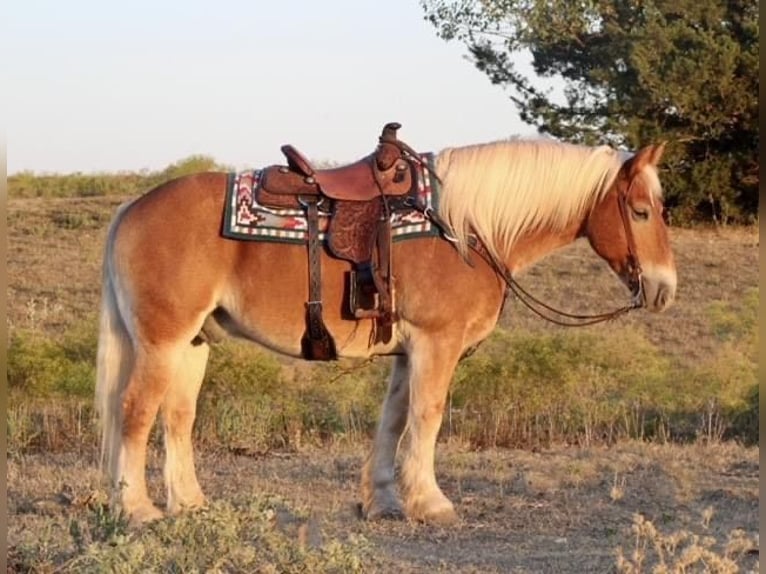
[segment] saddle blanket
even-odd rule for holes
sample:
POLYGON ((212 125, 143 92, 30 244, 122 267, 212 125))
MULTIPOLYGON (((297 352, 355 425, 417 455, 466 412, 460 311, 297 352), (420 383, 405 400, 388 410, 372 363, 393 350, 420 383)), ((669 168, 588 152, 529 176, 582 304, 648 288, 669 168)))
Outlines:
MULTIPOLYGON (((261 205, 256 201, 255 194, 262 170, 255 169, 229 175, 229 183, 227 187, 224 220, 222 232, 225 237, 240 240, 279 242, 302 244, 307 242, 307 223, 304 211, 293 209, 274 209, 261 205)), ((396 211, 391 214, 392 240, 396 241, 408 238, 439 235, 440 231, 419 210, 408 210, 396 211)), ((420 204, 438 211, 439 183, 432 179, 425 168, 419 166, 417 170, 417 199, 420 204)), ((324 241, 331 214, 329 201, 327 206, 320 204, 320 236, 324 241)), ((420 158, 432 168, 433 154, 423 154, 420 158)))

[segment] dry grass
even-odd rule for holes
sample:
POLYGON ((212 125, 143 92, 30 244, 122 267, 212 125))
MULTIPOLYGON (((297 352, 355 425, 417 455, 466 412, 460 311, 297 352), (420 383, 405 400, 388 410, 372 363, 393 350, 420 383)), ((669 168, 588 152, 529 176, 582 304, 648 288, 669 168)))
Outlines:
POLYGON ((8 321, 10 330, 19 329, 40 330, 54 336, 84 317, 95 317, 100 293, 100 265, 107 224, 114 210, 125 198, 109 198, 92 199, 41 199, 9 200, 8 205, 9 248, 8 253, 8 321))
POLYGON ((741 572, 740 565, 748 555, 757 555, 759 550, 758 534, 749 535, 743 530, 738 528, 731 531, 724 542, 711 536, 699 535, 684 529, 668 533, 662 533, 655 525, 640 514, 635 514, 631 531, 635 536, 635 543, 627 555, 621 546, 617 551, 617 569, 620 574, 638 574, 649 571, 653 574, 683 574, 689 572, 702 572, 714 574, 736 574, 741 572))
MULTIPOLYGON (((674 438, 688 438, 703 434, 716 441, 732 428, 734 417, 727 415, 727 407, 740 401, 745 391, 729 381, 750 386, 749 358, 743 358, 741 349, 722 339, 711 321, 711 305, 725 329, 750 311, 738 308, 757 295, 757 230, 692 231, 674 230, 680 280, 678 304, 663 316, 635 313, 615 323, 569 333, 543 322, 511 299, 500 322, 510 334, 520 335, 520 340, 510 341, 517 367, 529 361, 545 361, 556 377, 539 376, 533 387, 537 394, 523 392, 524 381, 502 370, 507 366, 507 336, 485 344, 474 358, 462 364, 451 395, 464 403, 449 410, 450 424, 445 434, 486 446, 532 444, 547 432, 543 443, 573 439, 563 408, 575 414, 571 422, 581 444, 594 444, 625 436, 641 436, 647 425, 651 436, 666 439, 667 427, 644 422, 643 416, 659 405, 661 417, 683 411, 687 406, 673 403, 674 397, 667 381, 684 385, 677 397, 706 396, 716 398, 722 384, 729 389, 728 403, 711 400, 673 427, 674 438), (475 395, 487 392, 473 381, 479 376, 505 398, 515 393, 531 397, 527 404, 491 404, 475 395), (610 394, 627 386, 660 400, 658 404, 608 404, 610 394), (494 381, 479 363, 470 362, 494 347, 494 381), (599 350, 612 357, 607 367, 591 368, 599 350), (557 395, 570 404, 551 402, 557 395), (707 409, 708 418, 703 422, 701 408, 707 409)), ((9 206, 8 319, 11 335, 32 333, 57 345, 72 330, 95 334, 102 246, 107 224, 115 207, 126 198, 12 199, 9 206)), ((578 242, 534 267, 523 279, 526 286, 554 305, 572 309, 595 310, 625 302, 625 290, 583 242, 578 242)), ((263 450, 272 442, 269 420, 261 433, 256 427, 257 419, 236 404, 231 417, 254 424, 222 426, 228 420, 216 414, 213 430, 216 437, 232 445, 247 430, 248 440, 264 440, 255 448, 263 450)), ((357 404, 327 411, 328 428, 342 424, 349 425, 348 436, 366 436, 378 407, 367 404, 381 393, 379 380, 360 412, 357 404)), ((319 385, 323 367, 300 365, 289 361, 279 361, 291 389, 298 377, 311 380, 312 401, 331 399, 333 384, 319 385)), ((87 360, 71 366, 68 355, 49 357, 28 338, 29 359, 23 368, 44 364, 80 375, 77 388, 85 388, 87 360)), ((224 372, 228 392, 241 392, 230 384, 232 377, 251 381, 246 364, 256 366, 251 357, 231 347, 236 368, 224 372)), ((284 436, 274 437, 277 443, 300 443, 306 438, 300 423, 284 436)), ((368 380, 386 370, 379 367, 358 375, 368 380)), ((216 370, 211 367, 205 389, 214 389, 216 370)), ((221 348, 213 352, 213 368, 223 355, 221 348)), ((575 463, 571 480, 581 480, 575 463)), ((271 412, 273 405, 262 405, 262 413, 271 412)))
MULTIPOLYGON (((635 329, 644 332, 652 343, 685 364, 694 364, 716 352, 720 343, 711 333, 708 311, 709 305, 714 302, 738 303, 753 288, 758 286, 758 255, 759 235, 758 228, 749 228, 688 230, 671 229, 671 239, 676 258, 678 277, 677 302, 663 315, 636 312, 619 320, 620 327, 628 330, 635 329)), ((605 266, 592 252, 586 242, 578 242, 554 254, 528 271, 521 280, 523 285, 545 301, 565 309, 600 311, 623 304, 626 298, 624 289, 605 266)), ((508 306, 502 323, 510 327, 519 327, 532 331, 556 331, 560 329, 542 322, 515 301, 508 306)), ((594 332, 610 328, 606 325, 589 328, 594 332)))

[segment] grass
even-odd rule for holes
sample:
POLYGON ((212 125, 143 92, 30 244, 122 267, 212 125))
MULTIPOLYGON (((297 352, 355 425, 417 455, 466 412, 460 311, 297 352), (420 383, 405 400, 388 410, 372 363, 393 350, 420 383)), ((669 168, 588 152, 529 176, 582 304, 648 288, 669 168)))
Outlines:
MULTIPOLYGON (((727 340, 716 355, 694 368, 675 364, 639 332, 614 329, 599 333, 587 332, 543 334, 497 330, 481 349, 460 364, 450 396, 443 435, 476 447, 526 447, 556 444, 610 444, 622 439, 681 440, 738 440, 752 444, 758 437, 758 387, 755 361, 748 350, 755 324, 727 340)), ((372 435, 385 389, 387 361, 327 364, 307 370, 280 361, 250 344, 230 342, 214 348, 200 399, 195 438, 202 447, 258 452, 343 441, 359 441, 372 435)), ((11 452, 95 444, 96 436, 90 419, 97 335, 92 320, 72 327, 55 341, 34 331, 16 331, 11 338, 8 369, 10 396, 8 431, 11 452)))
MULTIPOLYGON (((758 442, 759 400, 755 311, 759 293, 755 287, 737 304, 712 303, 708 308, 712 331, 720 341, 717 351, 694 366, 676 362, 638 330, 627 331, 615 325, 598 331, 539 333, 498 329, 478 351, 459 365, 449 399, 443 435, 477 447, 528 447, 560 443, 590 445, 629 439, 718 441, 731 438, 750 444, 758 442)), ((344 362, 306 367, 282 361, 252 345, 229 341, 214 348, 200 399, 195 438, 201 446, 257 452, 341 441, 357 441, 372 435, 385 389, 388 361, 344 362)), ((9 390, 8 433, 11 452, 95 444, 96 436, 91 419, 97 333, 95 317, 75 323, 55 340, 36 329, 14 330, 10 341, 8 371, 9 390)))
POLYGON ((204 509, 159 521, 137 530, 130 529, 125 519, 110 512, 102 494, 94 494, 90 499, 76 502, 64 524, 58 523, 67 532, 63 537, 59 528, 48 528, 13 546, 8 556, 9 572, 34 571, 112 572, 117 573, 175 572, 352 573, 362 571, 368 553, 366 540, 360 536, 351 536, 344 540, 323 540, 318 536, 317 527, 306 512, 292 507, 276 497, 245 498, 212 504, 204 509))
MULTIPOLYGON (((220 164, 210 157, 202 155, 192 155, 168 166, 164 170, 135 172, 88 174, 79 173, 65 174, 38 174, 31 172, 22 172, 8 177, 9 198, 41 198, 50 199, 96 197, 124 194, 137 195, 162 183, 183 175, 206 171, 230 171, 230 166, 220 164)), ((79 223, 72 227, 64 219, 66 228, 79 228, 79 223)))
MULTIPOLYGON (((741 571, 740 564, 746 555, 758 552, 758 541, 741 529, 732 530, 725 541, 718 540, 713 536, 694 533, 685 529, 664 533, 652 522, 640 514, 634 514, 631 530, 635 538, 634 545, 628 551, 622 547, 617 548, 617 571, 621 574, 639 574, 645 572, 656 574, 681 574, 689 572, 701 572, 721 574, 735 574, 741 571)), ((709 528, 711 512, 704 512, 702 519, 703 529, 709 528)))

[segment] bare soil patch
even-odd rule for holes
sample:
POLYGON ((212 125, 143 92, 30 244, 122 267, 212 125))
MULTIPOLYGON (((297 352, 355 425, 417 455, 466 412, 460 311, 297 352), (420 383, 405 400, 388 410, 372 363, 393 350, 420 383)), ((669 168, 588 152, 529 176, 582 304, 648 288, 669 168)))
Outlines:
MULTIPOLYGON (((362 445, 251 457, 205 452, 199 459, 200 480, 212 501, 243 496, 276 495, 309 516, 294 525, 288 516, 277 526, 314 544, 361 535, 369 542, 365 572, 615 572, 617 547, 629 555, 635 547, 635 536, 631 529, 636 513, 642 515, 665 534, 687 531, 716 539, 715 549, 721 553, 732 531, 740 528, 751 542, 749 551, 737 557, 742 572, 757 570, 758 499, 759 465, 757 447, 749 449, 732 444, 679 446, 624 443, 608 448, 556 448, 535 452, 500 449, 474 453, 457 445, 442 445, 436 468, 445 492, 454 500, 463 520, 454 528, 441 528, 406 522, 364 522, 357 514, 357 481, 364 455, 362 445)), ((12 548, 43 534, 66 540, 69 520, 100 487, 91 456, 65 455, 24 456, 9 462, 9 544, 12 548)), ((155 455, 150 468, 150 483, 158 500, 162 498, 159 461, 155 455)))

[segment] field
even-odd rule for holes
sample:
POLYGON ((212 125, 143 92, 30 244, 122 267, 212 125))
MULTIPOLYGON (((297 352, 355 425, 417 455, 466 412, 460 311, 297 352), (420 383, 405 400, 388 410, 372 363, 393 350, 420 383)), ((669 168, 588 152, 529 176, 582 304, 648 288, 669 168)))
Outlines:
MULTIPOLYGON (((647 572, 661 563, 670 571, 758 571, 758 461, 755 315, 758 299, 758 232, 752 229, 673 230, 679 274, 677 305, 660 317, 637 312, 613 324, 574 332, 546 326, 513 300, 506 306, 499 333, 466 362, 458 374, 437 457, 437 476, 463 519, 456 528, 445 529, 404 522, 368 523, 358 518, 357 481, 381 393, 387 363, 308 367, 230 344, 215 350, 197 433, 199 478, 212 502, 208 509, 134 531, 104 511, 104 491, 96 474, 96 443, 90 418, 91 366, 101 249, 110 214, 123 198, 13 199, 9 202, 8 319, 11 334, 8 485, 9 513, 9 564, 13 571, 90 571, 417 572, 647 572), (505 380, 532 356, 546 367, 530 374, 542 392, 503 402, 505 395, 520 390, 505 380), (600 412, 605 391, 624 390, 629 383, 633 393, 613 399, 614 410, 600 412), (551 402, 551 380, 561 375, 560 402, 551 402), (288 399, 274 397, 275 380, 280 382, 288 399), (278 421, 263 417, 277 408, 283 413, 278 421), (254 388, 273 402, 258 402, 254 388)), ((523 284, 552 305, 594 311, 622 305, 628 295, 582 241, 544 261, 522 278, 523 284)), ((162 500, 159 437, 155 437, 149 478, 157 500, 162 500)))

